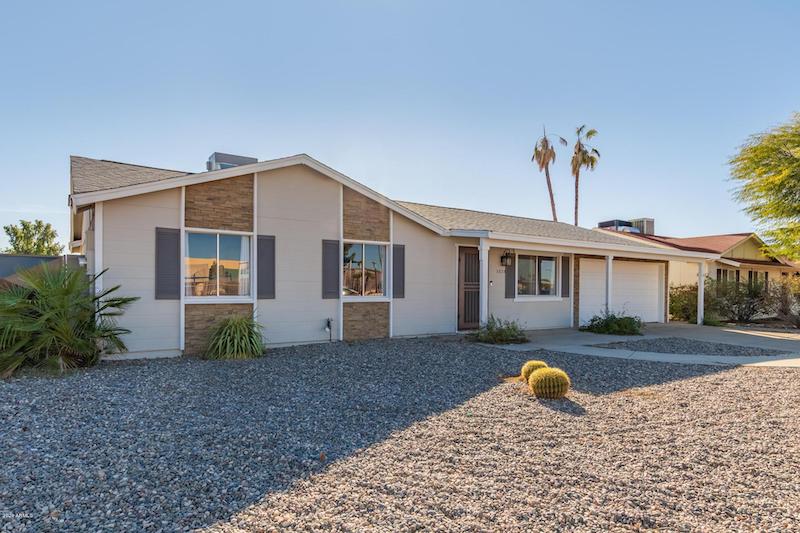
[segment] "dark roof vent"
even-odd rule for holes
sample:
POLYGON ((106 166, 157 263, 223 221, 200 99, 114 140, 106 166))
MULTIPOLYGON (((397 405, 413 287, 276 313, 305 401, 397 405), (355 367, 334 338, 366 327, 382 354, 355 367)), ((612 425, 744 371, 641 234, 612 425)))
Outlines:
POLYGON ((242 156, 231 154, 216 152, 214 152, 209 158, 206 164, 207 171, 211 171, 229 168, 239 166, 253 164, 259 161, 255 158, 242 156))

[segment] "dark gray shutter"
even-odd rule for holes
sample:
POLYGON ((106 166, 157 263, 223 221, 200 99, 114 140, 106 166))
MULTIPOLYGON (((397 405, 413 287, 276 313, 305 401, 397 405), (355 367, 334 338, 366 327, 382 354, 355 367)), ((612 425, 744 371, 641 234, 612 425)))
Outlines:
POLYGON ((169 228, 156 228, 155 271, 155 299, 164 300, 180 300, 180 230, 169 228))
POLYGON ((404 298, 405 294, 405 249, 404 245, 393 245, 392 254, 393 265, 392 278, 393 289, 392 292, 394 298, 404 298))
POLYGON ((567 299, 570 295, 570 256, 561 256, 561 296, 567 299))
POLYGON ((516 257, 513 253, 510 258, 510 265, 505 268, 505 298, 515 298, 516 294, 516 285, 517 281, 516 270, 516 257))
POLYGON ((769 285, 769 276, 768 272, 764 272, 764 289, 768 289, 769 285))
POLYGON ((257 240, 257 299, 275 299, 275 278, 276 266, 275 243, 275 236, 258 235, 257 240))
POLYGON ((322 240, 322 299, 337 299, 340 297, 339 276, 339 270, 341 267, 339 255, 340 245, 338 240, 322 240))

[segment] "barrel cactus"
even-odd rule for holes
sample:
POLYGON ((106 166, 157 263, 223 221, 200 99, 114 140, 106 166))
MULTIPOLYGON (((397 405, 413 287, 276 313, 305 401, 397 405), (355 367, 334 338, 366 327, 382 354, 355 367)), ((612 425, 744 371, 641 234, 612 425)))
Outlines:
POLYGON ((561 369, 548 367, 539 369, 530 374, 528 381, 529 388, 534 395, 539 398, 556 399, 564 397, 568 391, 571 383, 568 375, 561 369))
POLYGON ((527 382, 531 374, 536 370, 542 368, 546 368, 549 366, 544 361, 536 360, 529 360, 522 366, 520 375, 525 382, 527 382))

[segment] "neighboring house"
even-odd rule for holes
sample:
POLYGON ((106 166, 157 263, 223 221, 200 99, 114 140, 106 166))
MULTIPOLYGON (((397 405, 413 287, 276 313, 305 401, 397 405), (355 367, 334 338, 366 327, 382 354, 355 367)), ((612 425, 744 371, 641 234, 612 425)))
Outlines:
POLYGON ((121 318, 122 325, 132 330, 126 341, 133 355, 197 354, 202 350, 210 327, 222 316, 239 313, 255 313, 269 344, 283 344, 448 333, 475 328, 491 315, 517 320, 527 329, 577 326, 607 308, 623 310, 652 322, 666 321, 668 261, 706 261, 717 254, 675 249, 562 223, 391 200, 304 154, 264 162, 216 153, 208 160, 209 171, 195 174, 79 157, 71 157, 72 252, 85 254, 90 272, 108 269, 101 284, 122 286, 121 294, 140 297, 121 318))
MULTIPOLYGON (((770 279, 774 279, 782 275, 797 274, 800 270, 796 264, 786 259, 770 255, 768 245, 754 233, 744 233, 712 235, 682 238, 654 235, 654 224, 652 219, 638 219, 628 222, 617 220, 599 223, 601 228, 640 241, 670 249, 711 253, 718 256, 705 262, 705 273, 718 280, 745 281, 756 279, 768 284, 770 279), (639 221, 649 221, 645 225, 639 221)), ((697 282, 699 264, 695 262, 672 261, 669 268, 669 280, 671 285, 693 284, 697 282)))

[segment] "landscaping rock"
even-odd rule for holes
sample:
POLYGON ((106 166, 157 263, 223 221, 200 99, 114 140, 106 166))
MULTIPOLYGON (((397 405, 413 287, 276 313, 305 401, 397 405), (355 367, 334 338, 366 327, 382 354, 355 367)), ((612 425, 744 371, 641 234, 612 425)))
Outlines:
POLYGON ((426 339, 319 345, 274 350, 260 360, 219 362, 184 359, 107 364, 60 378, 27 377, 0 382, 0 448, 4 453, 0 479, 0 531, 182 531, 206 527, 218 531, 429 531, 658 529, 722 531, 733 530, 785 531, 797 528, 800 511, 800 372, 794 369, 738 368, 678 365, 548 353, 520 353, 452 340, 426 339), (568 371, 574 386, 564 400, 538 401, 519 383, 504 382, 499 377, 518 373, 521 363, 535 357, 568 371))

